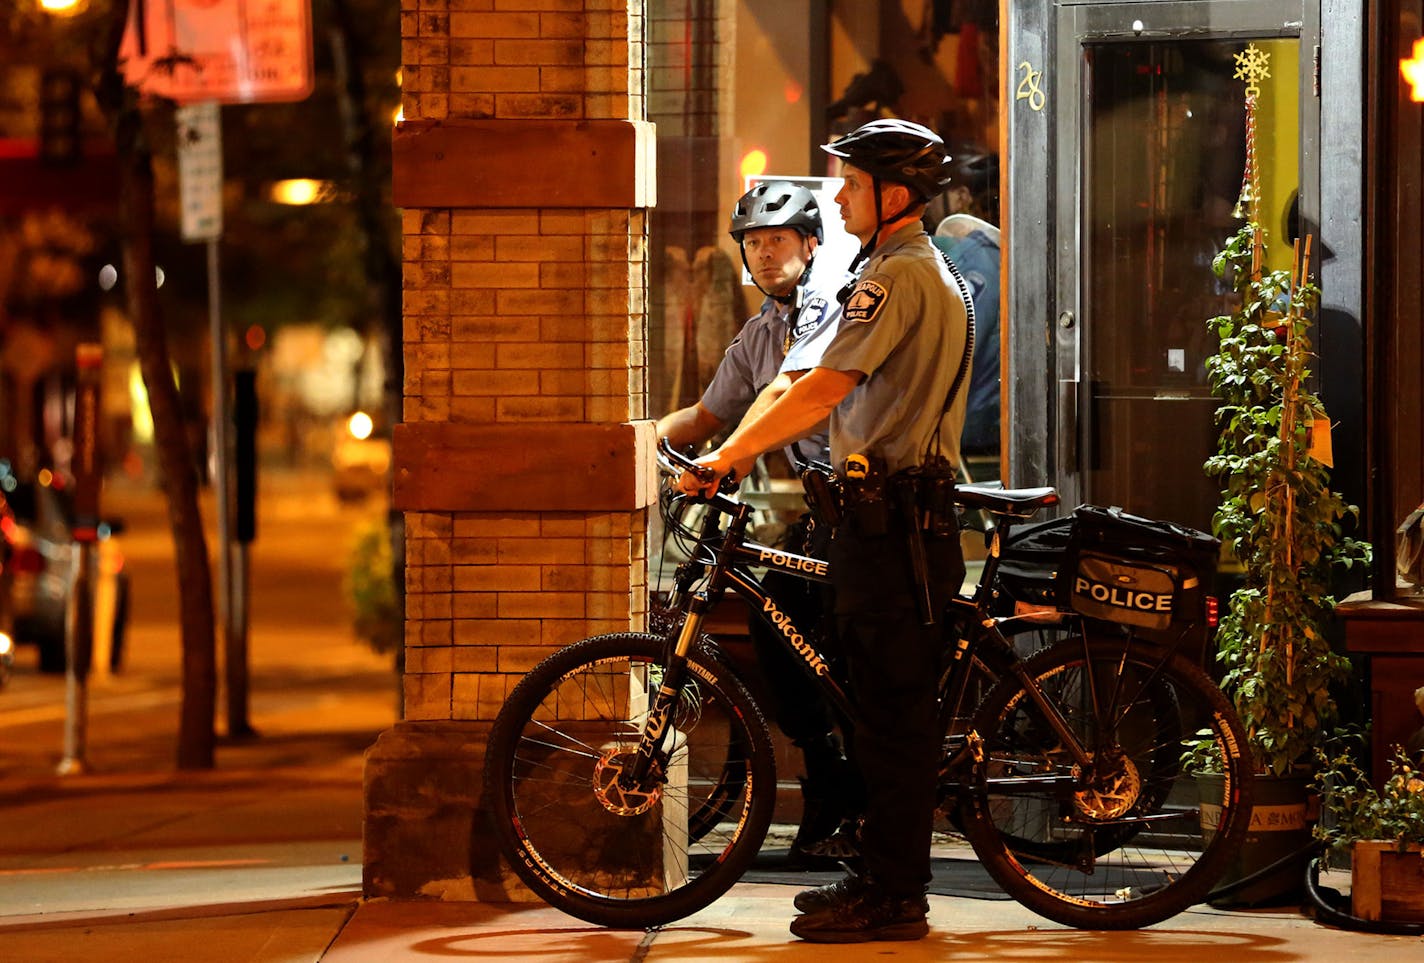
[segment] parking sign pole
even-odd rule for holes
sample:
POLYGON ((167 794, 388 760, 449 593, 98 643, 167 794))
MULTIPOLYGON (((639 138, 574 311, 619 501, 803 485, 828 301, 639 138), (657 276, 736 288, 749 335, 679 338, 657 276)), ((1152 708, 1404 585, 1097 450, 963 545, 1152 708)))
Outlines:
POLYGON ((212 344, 212 432, 214 448, 214 486, 217 521, 217 548, 220 618, 223 627, 227 728, 229 737, 244 738, 253 734, 248 719, 248 672, 245 630, 240 632, 236 629, 238 601, 235 589, 231 515, 232 505, 230 444, 226 336, 221 320, 218 242, 214 239, 208 241, 210 332, 212 344))
POLYGON ((98 438, 99 392, 102 368, 102 346, 88 343, 77 346, 76 363, 78 377, 72 433, 73 449, 71 468, 74 481, 73 559, 65 632, 66 666, 64 752, 56 771, 62 775, 83 773, 87 768, 87 682, 93 651, 94 621, 94 575, 96 564, 102 472, 98 438))
POLYGON ((235 628, 240 603, 235 590, 232 527, 231 443, 226 332, 222 321, 219 246, 223 223, 222 182, 221 109, 217 100, 208 100, 182 106, 176 111, 182 237, 187 241, 206 241, 211 371, 211 424, 213 480, 217 522, 217 586, 218 618, 223 630, 224 679, 229 738, 243 738, 253 734, 248 719, 248 672, 245 630, 235 628))
POLYGON ((56 770, 59 775, 83 774, 88 770, 87 755, 87 719, 88 713, 87 686, 94 620, 93 597, 93 561, 97 546, 94 542, 76 541, 73 548, 75 558, 66 617, 65 647, 66 651, 65 716, 63 754, 56 770))

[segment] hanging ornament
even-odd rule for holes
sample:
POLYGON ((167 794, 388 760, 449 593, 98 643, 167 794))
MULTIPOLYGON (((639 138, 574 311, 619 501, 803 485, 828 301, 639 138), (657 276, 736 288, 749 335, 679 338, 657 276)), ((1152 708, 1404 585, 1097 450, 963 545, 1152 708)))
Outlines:
POLYGON ((1256 206, 1260 197, 1259 178, 1256 151, 1256 106, 1261 91, 1259 82, 1270 77, 1269 68, 1270 54, 1260 49, 1253 44, 1248 45, 1245 50, 1235 56, 1237 68, 1233 77, 1246 83, 1245 94, 1246 158, 1241 189, 1232 214, 1239 219, 1255 220, 1256 206))

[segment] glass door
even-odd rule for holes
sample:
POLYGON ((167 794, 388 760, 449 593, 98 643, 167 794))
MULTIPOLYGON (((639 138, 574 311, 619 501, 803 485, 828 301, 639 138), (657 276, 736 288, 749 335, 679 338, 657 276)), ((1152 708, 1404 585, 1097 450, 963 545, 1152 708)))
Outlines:
MULTIPOLYGON (((1018 384, 1046 366, 1050 378, 1040 402, 1047 415, 1043 438, 1022 435, 1043 451, 1042 474, 1034 470, 1035 453, 1022 446, 1013 454, 1026 471, 1010 472, 1018 485, 1046 480, 1060 487, 1067 505, 1087 500, 1208 530, 1218 491, 1201 469, 1215 445, 1214 402, 1207 387, 1204 360, 1216 347, 1206 320, 1226 310, 1233 293, 1211 271, 1213 255, 1236 229, 1246 151, 1243 82, 1235 77, 1239 56, 1251 43, 1269 57, 1270 78, 1262 82, 1255 147, 1262 183, 1257 216, 1287 260, 1302 212, 1318 211, 1318 164, 1312 169, 1319 129, 1315 75, 1319 6, 1310 0, 1197 0, 1173 3, 1056 3, 1040 10, 1049 40, 1029 25, 1011 36, 1022 87, 1040 90, 1041 118, 1032 116, 1033 96, 1018 98, 1019 115, 1010 118, 1010 143, 1040 139, 1050 169, 1040 201, 1026 180, 1010 210, 1012 257, 1024 289, 1011 294, 1018 384), (1052 244, 1040 273, 1033 268, 1031 226, 1040 215, 1052 244), (1033 342, 1032 325, 1047 329, 1047 358, 1033 342), (1035 78, 1034 43, 1046 69, 1035 78), (1044 291, 1041 305, 1031 303, 1036 284, 1044 291)), ((1016 418, 1036 406, 1032 387, 1020 387, 1016 418)))
MULTIPOLYGON (((1205 361, 1217 348, 1206 319, 1229 311, 1234 292, 1212 270, 1213 256, 1241 225, 1246 141, 1243 82, 1233 76, 1246 40, 1165 39, 1084 44, 1083 51, 1082 165, 1078 215, 1082 252, 1076 285, 1080 300, 1073 363, 1078 411, 1066 410, 1060 427, 1071 466, 1076 461, 1085 499, 1208 530, 1218 493, 1200 467, 1215 446, 1214 401, 1207 385, 1205 361)), ((1249 41, 1270 57, 1271 68, 1290 81, 1263 89, 1254 146, 1261 172, 1257 216, 1277 243, 1272 252, 1288 254, 1300 187, 1298 100, 1299 41, 1249 41)))
POLYGON ((1270 233, 1275 257, 1288 257, 1304 203, 1313 209, 1316 187, 1301 163, 1315 142, 1312 57, 1302 57, 1303 4, 1232 2, 1066 6, 1059 48, 1071 47, 1075 96, 1061 105, 1072 121, 1059 127, 1059 137, 1072 139, 1079 164, 1060 168, 1060 230, 1071 223, 1078 248, 1058 270, 1058 298, 1073 320, 1059 327, 1057 362, 1063 404, 1056 416, 1061 483, 1077 484, 1080 498, 1208 530, 1219 491, 1201 467, 1215 446, 1214 401, 1207 386, 1204 362, 1217 346, 1206 320, 1229 309, 1233 293, 1212 271, 1212 258, 1243 218, 1243 174, 1246 159, 1245 84, 1236 74, 1248 45, 1264 56, 1268 75, 1260 81, 1253 149, 1260 176, 1255 215, 1270 233))

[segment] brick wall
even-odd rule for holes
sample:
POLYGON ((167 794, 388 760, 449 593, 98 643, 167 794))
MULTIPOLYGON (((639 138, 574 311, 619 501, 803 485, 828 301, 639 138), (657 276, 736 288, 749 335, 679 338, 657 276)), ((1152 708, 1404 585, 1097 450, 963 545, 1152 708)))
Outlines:
MULTIPOLYGON (((558 207, 418 208, 404 211, 406 422, 482 425, 617 423, 646 418, 645 365, 646 213, 641 209, 558 207)), ((641 626, 646 610, 645 511, 591 512, 560 505, 529 505, 525 511, 407 511, 406 715, 411 720, 490 720, 518 676, 556 647, 595 633, 641 626)), ((508 121, 513 130, 526 121, 642 120, 644 114, 641 4, 590 0, 404 0, 403 116, 408 127, 424 122, 508 121)), ((577 157, 530 156, 527 177, 565 181, 582 176, 577 157)), ((474 174, 483 161, 476 152, 458 161, 474 174)))
POLYGON ((394 431, 394 503, 407 519, 405 719, 383 733, 365 756, 363 888, 368 897, 469 899, 514 897, 520 890, 499 860, 482 812, 481 769, 489 726, 519 676, 555 648, 585 636, 643 625, 647 604, 645 547, 648 505, 654 498, 646 391, 647 208, 652 205, 652 131, 645 119, 641 2, 598 0, 402 0, 403 118, 393 142, 393 191, 403 216, 405 419, 394 431))
POLYGON ((616 0, 402 0, 403 114, 406 120, 465 118, 643 119, 642 3, 616 0))

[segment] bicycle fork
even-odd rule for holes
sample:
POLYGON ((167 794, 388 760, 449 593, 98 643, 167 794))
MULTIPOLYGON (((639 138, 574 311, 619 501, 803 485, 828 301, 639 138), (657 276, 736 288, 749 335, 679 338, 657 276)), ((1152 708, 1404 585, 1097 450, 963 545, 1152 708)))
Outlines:
POLYGON ((699 634, 709 602, 706 592, 697 594, 689 608, 676 643, 666 660, 658 691, 647 711, 641 734, 630 765, 618 776, 618 783, 623 789, 646 791, 650 778, 661 778, 665 767, 661 764, 662 748, 672 728, 671 721, 683 688, 688 654, 699 634))

